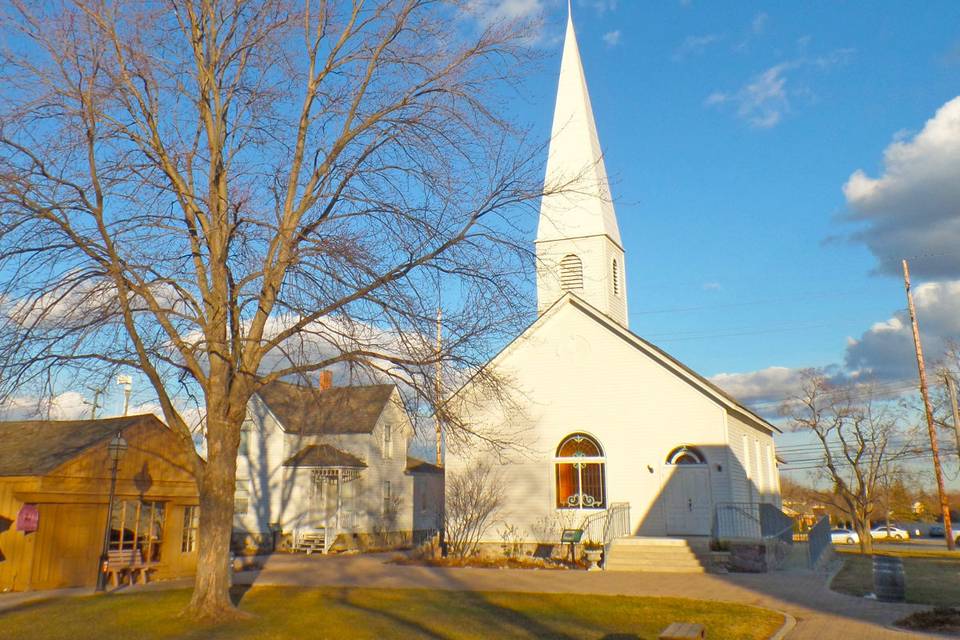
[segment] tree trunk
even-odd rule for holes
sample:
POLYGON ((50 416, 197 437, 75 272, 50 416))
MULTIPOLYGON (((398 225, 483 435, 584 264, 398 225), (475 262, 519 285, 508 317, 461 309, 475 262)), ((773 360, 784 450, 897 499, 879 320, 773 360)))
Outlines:
POLYGON ((236 457, 237 443, 232 443, 233 430, 239 439, 239 425, 229 425, 227 419, 213 420, 207 419, 208 456, 200 485, 200 498, 198 556, 194 592, 186 614, 199 620, 218 621, 235 618, 241 615, 230 599, 230 575, 229 558, 233 524, 236 477, 236 457))
POLYGON ((859 537, 860 543, 860 549, 863 554, 872 554, 872 537, 870 533, 870 525, 869 520, 865 523, 859 519, 854 522, 854 527, 859 537))

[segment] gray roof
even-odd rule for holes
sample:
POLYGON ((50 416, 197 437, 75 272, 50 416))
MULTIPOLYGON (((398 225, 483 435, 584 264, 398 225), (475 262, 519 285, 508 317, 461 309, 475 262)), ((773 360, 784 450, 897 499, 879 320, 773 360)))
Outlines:
POLYGON ((326 444, 309 445, 287 460, 283 465, 289 467, 337 467, 366 468, 367 466, 363 461, 351 454, 326 444))
POLYGON ((308 435, 341 434, 368 434, 372 432, 379 418, 395 389, 395 385, 381 385, 334 387, 324 390, 277 381, 261 387, 257 394, 279 421, 284 431, 308 435))
POLYGON ((420 473, 443 474, 444 472, 443 468, 411 456, 407 456, 407 460, 406 471, 409 473, 420 473))
POLYGON ((153 414, 140 415, 94 420, 61 421, 22 421, 0 422, 0 476, 32 476, 45 475, 90 448, 107 441, 117 433, 145 421, 156 421, 161 427, 166 428, 153 414))

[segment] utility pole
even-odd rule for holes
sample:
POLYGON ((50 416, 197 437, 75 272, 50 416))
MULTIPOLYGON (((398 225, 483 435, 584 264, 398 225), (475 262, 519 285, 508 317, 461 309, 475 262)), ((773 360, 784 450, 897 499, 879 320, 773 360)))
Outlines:
POLYGON ((958 409, 957 389, 955 380, 948 370, 944 369, 943 374, 949 393, 953 418, 953 425, 957 443, 957 453, 960 457, 960 409, 958 409))
POLYGON ((902 263, 905 287, 915 346, 919 373, 920 389, 924 405, 938 490, 947 546, 949 550, 954 550, 954 541, 950 516, 949 505, 947 499, 943 474, 940 462, 938 441, 934 423, 932 408, 929 396, 923 354, 915 308, 911 291, 908 262, 904 259, 902 263))
POLYGON ((442 342, 442 308, 438 305, 437 309, 436 332, 436 355, 434 387, 435 399, 435 408, 434 412, 436 435, 436 465, 441 468, 443 464, 442 449, 442 425, 439 408, 441 401, 442 388, 441 375, 442 371, 441 366, 442 342))
POLYGON ((105 389, 102 387, 89 387, 87 388, 93 392, 93 400, 91 404, 91 413, 90 420, 96 420, 97 409, 101 406, 99 402, 100 397, 104 393, 105 389))

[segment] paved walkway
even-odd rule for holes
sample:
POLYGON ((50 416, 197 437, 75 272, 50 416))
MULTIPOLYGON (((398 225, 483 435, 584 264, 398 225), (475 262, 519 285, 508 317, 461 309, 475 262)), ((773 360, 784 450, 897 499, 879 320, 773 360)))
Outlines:
POLYGON ((262 569, 237 573, 235 581, 239 584, 316 586, 346 586, 388 588, 423 588, 456 590, 585 593, 612 595, 671 596, 734 602, 764 607, 788 613, 797 619, 797 627, 787 636, 791 640, 826 640, 830 638, 885 640, 903 640, 909 637, 926 637, 888 629, 888 625, 910 613, 928 608, 916 605, 883 603, 832 592, 826 586, 827 574, 804 571, 764 574, 686 574, 459 568, 444 568, 390 564, 390 554, 378 554, 330 557, 277 554, 266 559, 262 569))
MULTIPOLYGON (((607 595, 666 596, 733 602, 764 607, 788 613, 797 620, 797 626, 788 635, 788 640, 827 640, 833 638, 848 640, 904 640, 911 637, 938 637, 897 631, 887 628, 892 622, 912 612, 929 608, 917 605, 883 603, 835 593, 826 588, 827 574, 807 571, 796 571, 767 574, 691 574, 455 568, 442 568, 391 564, 392 553, 329 557, 277 554, 263 559, 263 567, 257 570, 238 572, 235 577, 236 584, 307 586, 346 586, 384 588, 423 588, 455 590, 572 593, 587 593, 607 595)), ((51 591, 0 594, 0 611, 38 600, 90 594, 91 589, 63 589, 51 591)), ((179 580, 121 589, 121 592, 134 593, 141 590, 190 587, 190 581, 179 580)))

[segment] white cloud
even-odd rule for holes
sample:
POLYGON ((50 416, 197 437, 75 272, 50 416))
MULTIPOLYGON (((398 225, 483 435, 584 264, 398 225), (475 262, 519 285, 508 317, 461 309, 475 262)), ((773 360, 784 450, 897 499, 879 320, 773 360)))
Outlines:
MULTIPOLYGON (((888 318, 874 323, 857 338, 848 337, 842 365, 831 365, 825 368, 828 374, 837 381, 847 380, 898 384, 885 386, 890 393, 913 392, 917 370, 915 350, 909 317, 905 309, 897 311, 888 318)), ((929 370, 933 370, 944 361, 951 346, 960 342, 960 280, 921 284, 915 288, 914 295, 925 358, 929 370)), ((710 380, 745 403, 764 403, 768 410, 774 408, 777 402, 795 393, 799 387, 802 372, 801 368, 769 367, 758 371, 738 373, 720 373, 710 380)))
MULTIPOLYGON (((894 380, 910 378, 916 375, 915 350, 910 322, 906 310, 900 310, 886 320, 874 324, 858 338, 850 339, 846 348, 845 365, 850 376, 894 380)), ((948 347, 948 342, 960 339, 960 280, 921 284, 913 290, 925 359, 930 367, 943 359, 948 347)))
POLYGON ((854 53, 854 49, 839 49, 822 55, 800 58, 783 62, 770 67, 756 75, 735 92, 715 91, 705 99, 704 104, 709 107, 730 104, 735 105, 735 114, 754 128, 772 128, 781 122, 784 116, 793 110, 793 98, 808 98, 813 95, 809 88, 801 85, 788 84, 787 72, 798 72, 801 68, 822 70, 847 62, 854 53))
POLYGON ((722 40, 723 36, 719 34, 707 34, 703 35, 693 35, 687 36, 674 52, 672 56, 673 60, 678 61, 684 60, 688 57, 701 54, 710 46, 722 40))
POLYGON ((491 24, 503 20, 525 19, 540 14, 543 10, 542 0, 469 0, 465 6, 464 11, 478 19, 482 24, 491 24))
POLYGON ((776 401, 795 393, 801 382, 801 370, 790 368, 773 366, 758 371, 742 373, 721 373, 709 378, 712 382, 744 403, 776 401))
POLYGON ((758 35, 763 33, 765 31, 769 21, 769 15, 765 12, 761 12, 756 14, 751 23, 751 29, 753 33, 758 35))
POLYGON ((615 30, 605 33, 602 37, 603 41, 605 42, 607 46, 612 47, 619 45, 621 41, 621 35, 622 35, 620 30, 615 30))
POLYGON ((917 260, 911 262, 911 271, 918 275, 932 277, 955 277, 960 275, 960 182, 957 175, 960 163, 960 96, 942 105, 913 138, 899 132, 884 152, 883 168, 878 178, 869 177, 861 168, 853 172, 842 188, 850 211, 847 219, 864 224, 863 228, 852 235, 854 239, 865 244, 878 260, 880 271, 890 274, 899 274, 901 258, 917 256, 917 260))
POLYGON ((779 123, 784 113, 791 109, 786 89, 787 79, 783 73, 796 63, 783 63, 770 68, 759 74, 735 93, 714 92, 707 97, 704 105, 715 106, 731 103, 736 105, 736 115, 753 126, 759 128, 770 128, 779 123))
POLYGON ((67 391, 50 398, 41 398, 33 396, 20 396, 9 398, 0 408, 0 415, 5 420, 24 420, 39 419, 62 420, 73 420, 85 418, 90 416, 91 406, 80 393, 73 391, 67 391))
POLYGON ((578 5, 581 6, 586 6, 601 14, 614 11, 618 8, 619 0, 579 0, 578 5))

